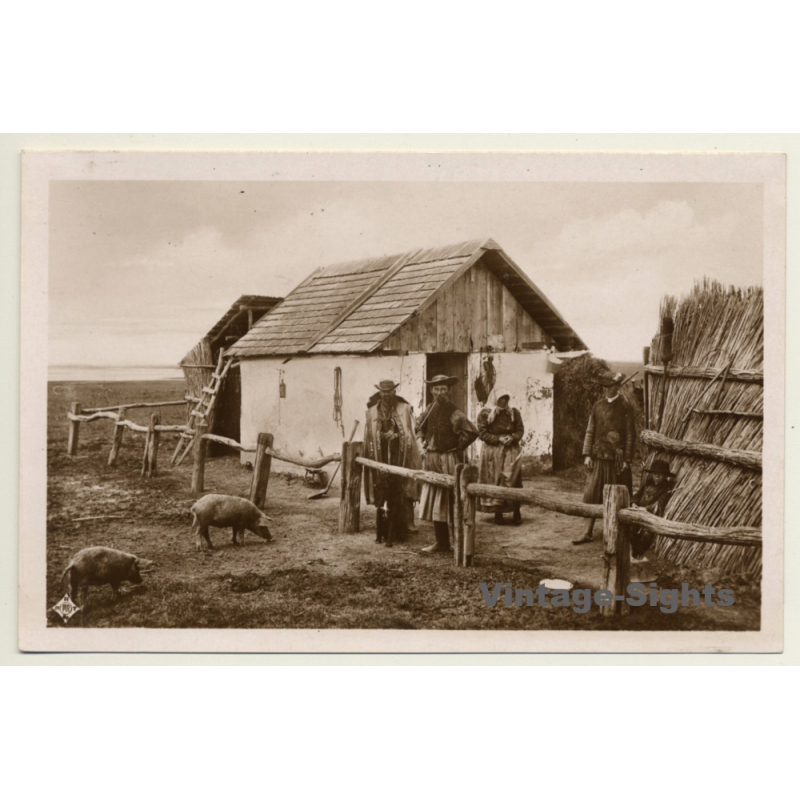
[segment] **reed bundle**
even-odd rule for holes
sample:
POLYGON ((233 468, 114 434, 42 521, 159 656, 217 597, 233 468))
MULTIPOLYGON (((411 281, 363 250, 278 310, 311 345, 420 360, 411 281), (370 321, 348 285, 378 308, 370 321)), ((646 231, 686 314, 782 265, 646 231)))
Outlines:
MULTIPOLYGON (((665 297, 661 304, 661 316, 671 316, 674 323, 671 366, 711 368, 715 377, 701 378, 673 375, 667 377, 663 419, 658 419, 665 383, 664 376, 649 375, 649 415, 651 427, 668 438, 694 443, 712 444, 725 449, 762 452, 763 436, 763 384, 739 381, 727 374, 729 369, 763 371, 763 290, 759 287, 737 289, 704 279, 684 298, 665 297), (710 411, 735 411, 739 414, 697 412, 710 411)), ((671 470, 677 475, 675 489, 664 516, 668 519, 711 526, 760 526, 762 514, 762 472, 689 454, 668 454, 671 470)), ((672 561, 701 568, 715 568, 757 579, 761 571, 761 549, 656 538, 656 552, 672 561)), ((650 363, 661 366, 659 336, 655 337, 650 352, 650 363)), ((647 465, 666 454, 655 449, 647 458, 647 465)))

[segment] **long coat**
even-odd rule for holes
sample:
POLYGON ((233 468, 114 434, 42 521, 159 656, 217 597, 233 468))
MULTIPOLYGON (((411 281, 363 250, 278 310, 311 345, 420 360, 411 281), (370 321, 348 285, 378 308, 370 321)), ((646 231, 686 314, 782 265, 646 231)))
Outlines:
POLYGON ((618 459, 624 462, 629 462, 633 460, 636 435, 633 408, 623 397, 618 395, 616 399, 611 402, 604 398, 595 403, 592 409, 588 423, 583 446, 583 456, 590 456, 594 459, 618 459))
MULTIPOLYGON (((422 468, 422 461, 415 435, 415 426, 412 408, 403 398, 397 397, 396 404, 391 416, 396 431, 399 435, 396 446, 390 449, 392 456, 387 460, 390 464, 416 470, 422 468)), ((366 414, 366 422, 364 440, 365 457, 377 461, 388 463, 381 452, 381 422, 379 404, 376 402, 368 407, 366 414)), ((381 474, 367 468, 364 472, 364 490, 367 503, 381 507, 386 500, 385 491, 386 482, 380 479, 381 474)), ((416 500, 417 492, 415 481, 411 479, 399 479, 406 497, 416 500)))
POLYGON ((583 448, 583 455, 592 457, 594 462, 584 493, 583 502, 594 504, 603 503, 603 489, 605 485, 618 483, 626 486, 632 492, 632 477, 630 467, 626 469, 622 466, 626 461, 629 465, 633 458, 636 435, 633 407, 620 395, 610 403, 606 398, 601 399, 593 406, 587 427, 583 448))
MULTIPOLYGON (((522 452, 519 443, 524 434, 524 424, 519 410, 511 406, 504 410, 497 410, 494 419, 490 421, 492 410, 485 407, 478 416, 477 425, 482 445, 478 483, 517 488, 522 486, 521 462, 522 452), (513 444, 503 445, 499 440, 504 435, 512 436, 513 444)), ((481 510, 500 512, 514 511, 519 506, 509 501, 482 498, 479 503, 481 510)))

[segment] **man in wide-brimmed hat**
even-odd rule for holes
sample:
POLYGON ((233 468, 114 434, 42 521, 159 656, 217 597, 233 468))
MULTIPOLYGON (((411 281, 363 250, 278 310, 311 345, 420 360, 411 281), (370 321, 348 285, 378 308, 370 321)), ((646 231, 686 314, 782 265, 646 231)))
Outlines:
MULTIPOLYGON (((433 401, 425 410, 417 427, 417 435, 422 438, 424 446, 424 470, 453 476, 456 464, 463 463, 465 450, 478 437, 478 432, 463 412, 456 407, 450 398, 450 387, 458 382, 457 378, 444 375, 438 375, 426 382, 431 388, 433 401)), ((433 545, 422 549, 424 553, 451 552, 449 526, 453 520, 454 495, 452 490, 424 483, 420 498, 420 518, 433 522, 436 541, 433 545)))
MULTIPOLYGON (((480 413, 477 420, 477 426, 482 444, 478 483, 515 488, 522 488, 521 460, 523 454, 519 443, 524 434, 524 424, 519 410, 510 405, 510 392, 499 388, 495 394, 495 405, 485 407, 480 413)), ((512 513, 512 523, 521 524, 520 503, 497 499, 481 498, 480 509, 484 512, 493 513, 496 524, 503 524, 503 513, 512 513)))
MULTIPOLYGON (((590 471, 583 499, 585 503, 597 504, 603 502, 603 487, 608 484, 626 485, 632 493, 632 478, 630 466, 633 458, 636 435, 633 408, 619 393, 620 386, 625 380, 625 374, 607 371, 600 374, 596 382, 602 387, 604 397, 593 406, 588 423, 583 446, 583 454, 586 468, 590 471)), ((583 537, 572 542, 577 545, 592 541, 594 520, 588 517, 583 537)))
MULTIPOLYGON (((406 400, 396 395, 396 389, 400 385, 392 380, 381 380, 375 387, 378 391, 370 397, 367 405, 364 447, 367 458, 387 464, 414 469, 421 468, 421 459, 416 438, 412 407, 406 400)), ((416 486, 413 480, 367 468, 364 473, 364 487, 366 500, 377 507, 377 543, 385 542, 388 547, 408 534, 408 507, 410 503, 413 518, 413 503, 416 498, 416 486)))

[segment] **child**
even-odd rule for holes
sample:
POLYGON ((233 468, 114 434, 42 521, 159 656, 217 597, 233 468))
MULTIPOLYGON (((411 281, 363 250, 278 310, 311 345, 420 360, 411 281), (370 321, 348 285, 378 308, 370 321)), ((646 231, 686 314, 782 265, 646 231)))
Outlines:
MULTIPOLYGON (((644 480, 643 484, 633 497, 631 506, 641 508, 657 516, 662 516, 673 491, 673 480, 675 476, 670 470, 669 464, 663 460, 654 460, 649 469, 644 471, 651 477, 644 480)), ((654 537, 652 533, 639 529, 631 537, 631 546, 633 558, 639 559, 650 547, 654 537)))

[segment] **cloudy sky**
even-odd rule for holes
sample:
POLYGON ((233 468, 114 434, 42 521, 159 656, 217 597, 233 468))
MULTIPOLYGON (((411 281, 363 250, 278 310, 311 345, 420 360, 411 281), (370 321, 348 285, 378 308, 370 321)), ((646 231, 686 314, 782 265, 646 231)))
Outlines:
POLYGON ((284 296, 318 265, 491 236, 529 275, 600 358, 636 361, 656 330, 660 296, 686 292, 695 280, 705 275, 735 285, 761 284, 763 263, 763 197, 760 183, 522 183, 372 182, 52 181, 50 193, 49 286, 50 365, 175 365, 242 293, 284 296))

